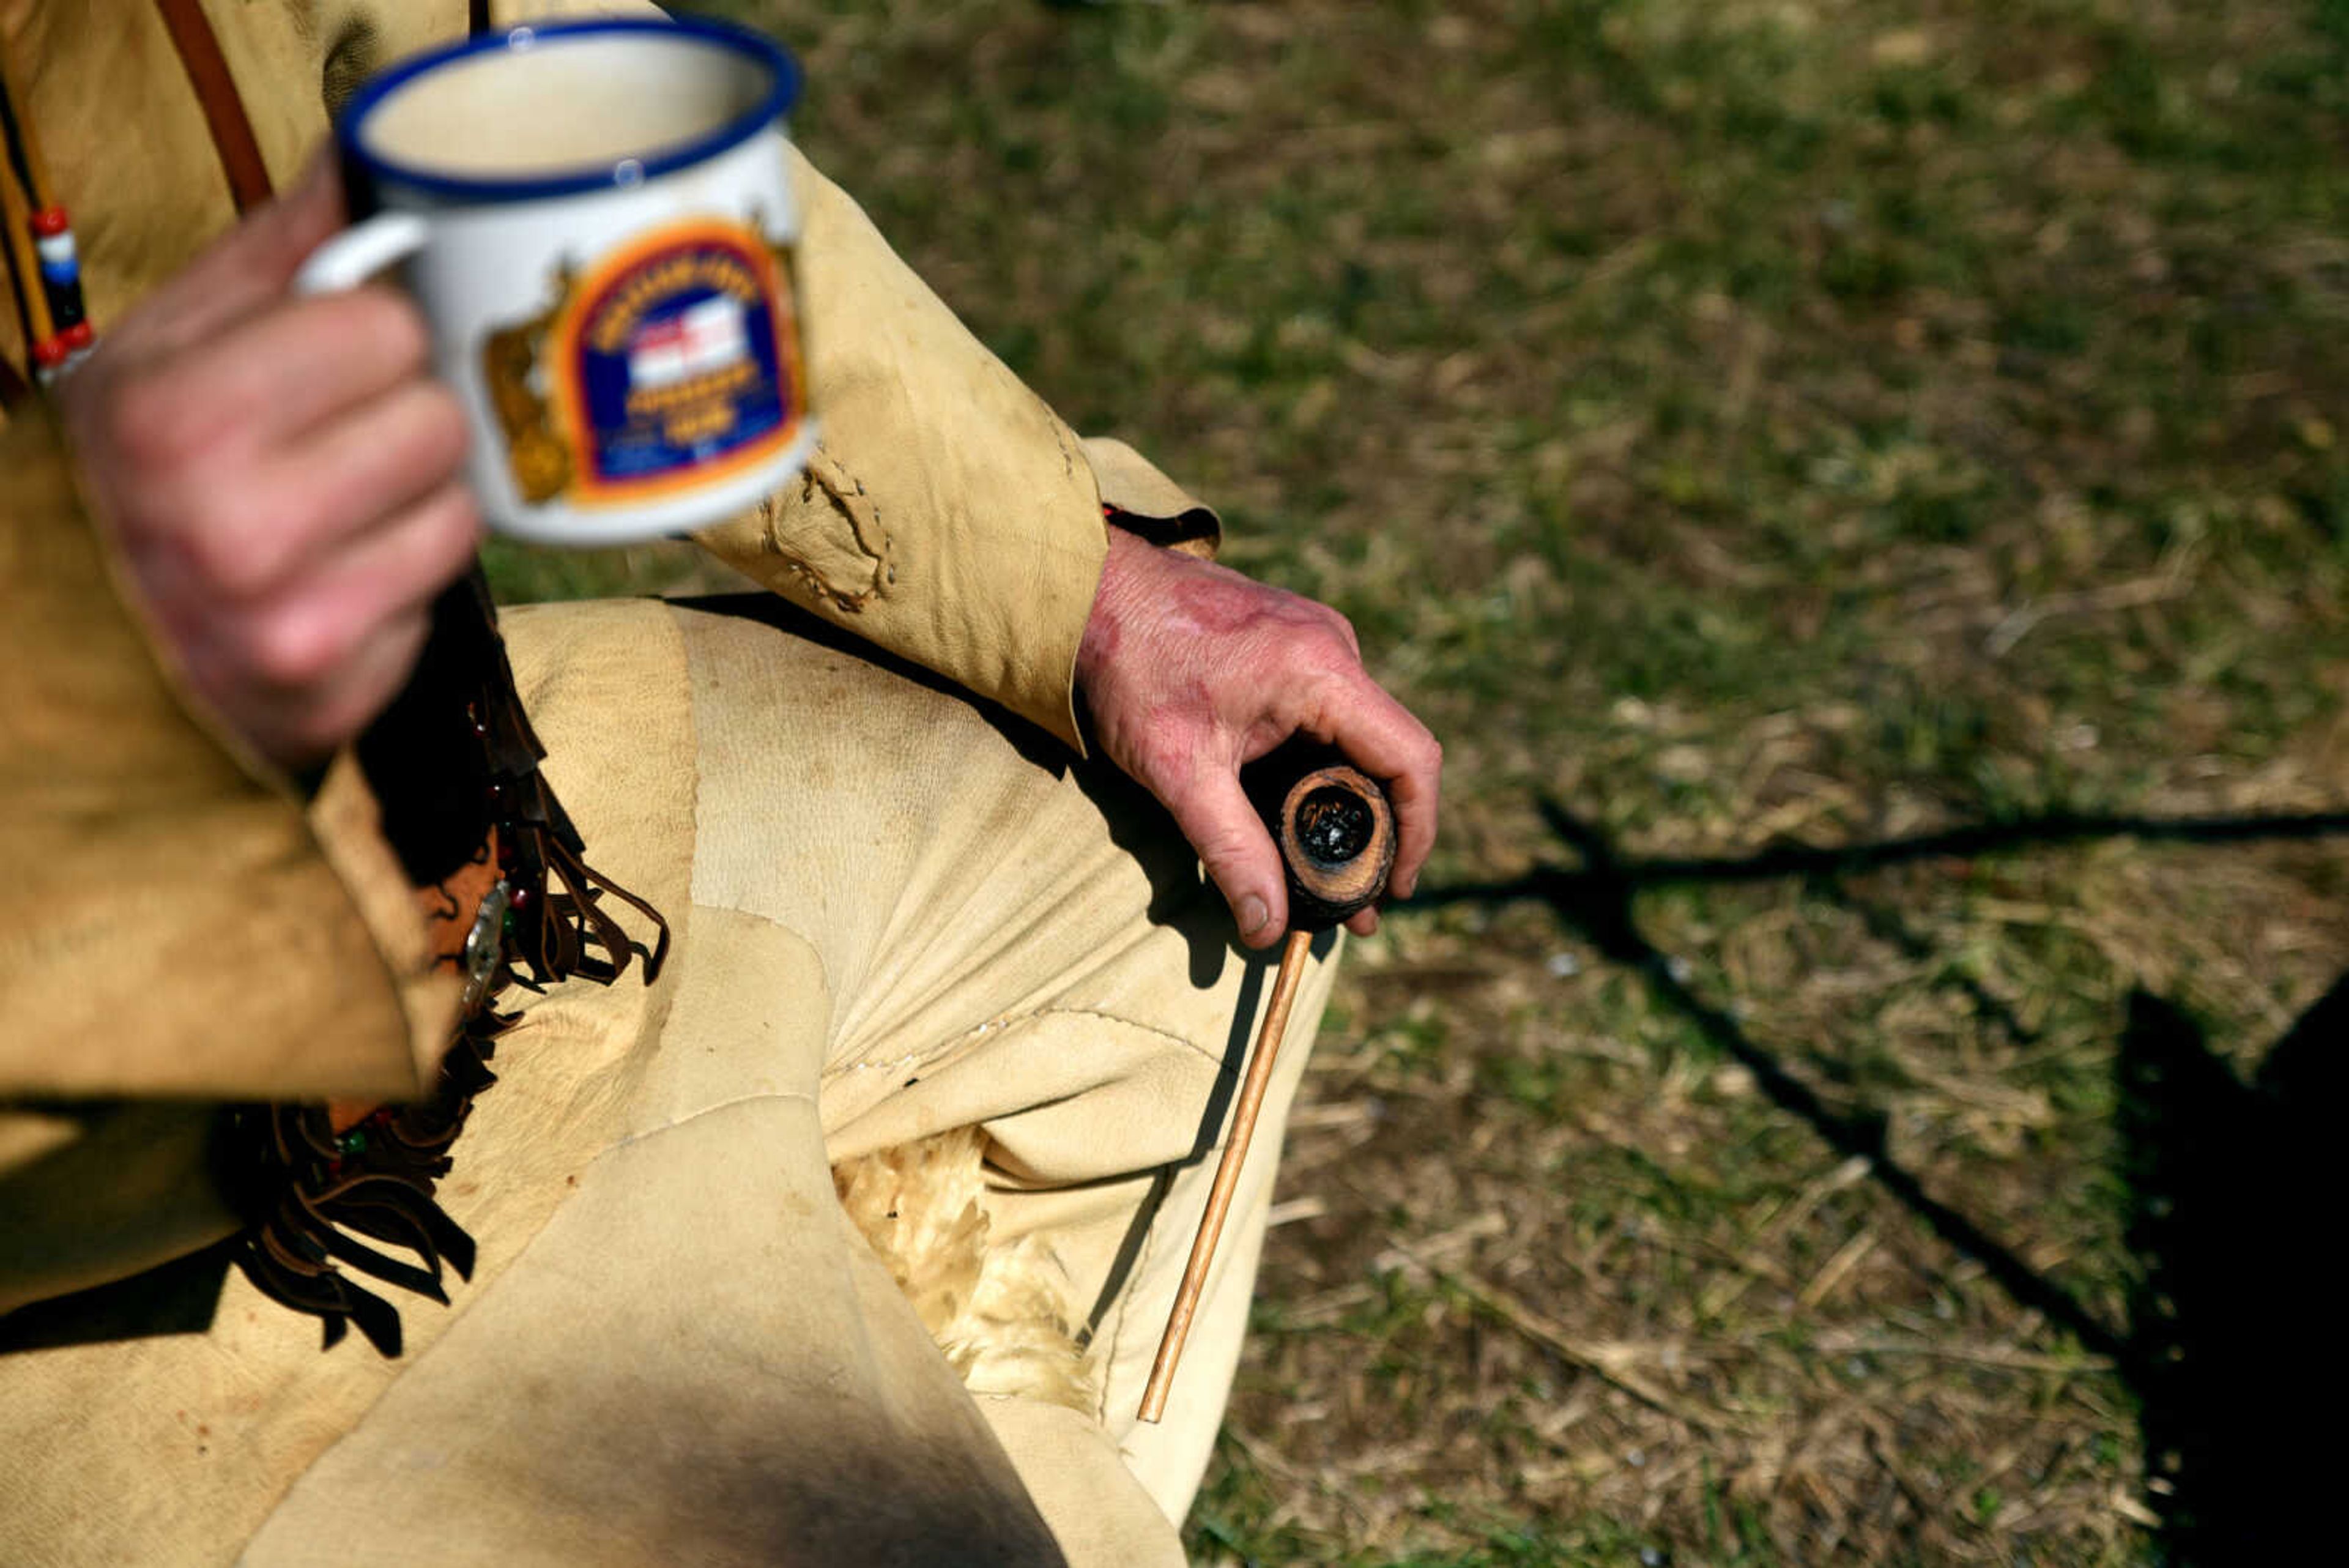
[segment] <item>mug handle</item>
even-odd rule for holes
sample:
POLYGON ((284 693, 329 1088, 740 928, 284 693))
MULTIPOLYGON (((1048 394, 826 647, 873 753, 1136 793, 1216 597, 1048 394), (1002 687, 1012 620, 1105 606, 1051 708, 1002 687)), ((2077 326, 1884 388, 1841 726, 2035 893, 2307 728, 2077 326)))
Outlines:
POLYGON ((340 292, 359 286, 379 273, 421 250, 429 236, 430 225, 423 216, 411 212, 380 212, 327 239, 303 262, 293 281, 294 293, 305 296, 340 292))

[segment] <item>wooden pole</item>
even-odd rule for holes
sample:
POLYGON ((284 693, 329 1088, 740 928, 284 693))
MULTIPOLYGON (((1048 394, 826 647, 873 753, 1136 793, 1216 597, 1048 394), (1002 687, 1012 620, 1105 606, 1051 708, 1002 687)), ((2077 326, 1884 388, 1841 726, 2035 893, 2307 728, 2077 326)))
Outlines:
POLYGON ((1186 1267, 1142 1399, 1139 1419, 1154 1424, 1162 1418, 1173 1380, 1234 1195, 1316 932, 1341 922, 1381 896, 1393 861, 1397 835, 1391 804, 1378 782, 1342 763, 1312 767, 1309 753, 1304 763, 1267 762, 1272 776, 1257 775, 1264 791, 1250 787, 1283 859, 1289 893, 1291 928, 1283 947, 1277 978, 1186 1267))
POLYGON ((1242 1086, 1228 1139, 1219 1162, 1203 1218, 1140 1406, 1140 1419, 1152 1423, 1161 1421, 1177 1366, 1237 1183, 1309 950, 1311 931, 1292 929, 1286 940, 1272 995, 1242 1086))

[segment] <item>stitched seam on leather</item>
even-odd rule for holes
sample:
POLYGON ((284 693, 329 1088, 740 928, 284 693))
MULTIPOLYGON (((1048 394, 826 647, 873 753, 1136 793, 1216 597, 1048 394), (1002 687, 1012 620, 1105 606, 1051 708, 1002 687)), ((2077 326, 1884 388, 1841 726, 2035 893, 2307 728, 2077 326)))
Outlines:
POLYGON ((1060 1016, 1093 1019, 1127 1028, 1181 1046, 1222 1070, 1225 1063, 1218 1053, 1183 1035, 1106 1011, 1047 1005, 1027 1012, 999 1016, 972 1027, 944 1042, 880 1061, 863 1060, 827 1069, 824 1076, 932 1065, 959 1047, 989 1033, 1060 1016))
POLYGON ((810 596, 838 613, 856 613, 885 594, 895 579, 892 541, 863 483, 854 478, 819 441, 802 473, 800 504, 812 507, 819 489, 845 523, 857 549, 871 564, 870 580, 861 588, 845 587, 830 580, 823 573, 784 544, 779 534, 781 506, 772 495, 761 500, 761 545, 810 596))
POLYGON ((1177 1044, 1220 1067, 1224 1064, 1219 1054, 1183 1035, 1115 1013, 1095 1009, 1050 1006, 1024 1016, 1021 1022, 1053 1016, 1064 1016, 1091 1018, 1116 1023, 1158 1038, 1177 1044))
POLYGON ((737 1096, 725 1100, 709 1104, 656 1126, 629 1132, 615 1139, 588 1161, 589 1168, 600 1163, 614 1152, 639 1141, 683 1127, 709 1115, 750 1103, 776 1100, 798 1101, 805 1104, 812 1110, 819 1109, 818 1096, 802 1091, 764 1090, 737 1096))

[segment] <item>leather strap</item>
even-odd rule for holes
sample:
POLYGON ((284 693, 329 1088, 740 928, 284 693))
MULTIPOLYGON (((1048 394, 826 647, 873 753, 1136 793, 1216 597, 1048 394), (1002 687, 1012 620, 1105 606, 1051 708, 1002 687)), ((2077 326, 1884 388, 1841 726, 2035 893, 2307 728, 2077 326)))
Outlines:
MULTIPOLYGON (((273 193, 273 183, 233 75, 201 0, 157 0, 158 8, 204 114, 209 131, 240 215, 268 201, 273 193)), ((469 32, 476 36, 492 26, 491 0, 469 0, 469 32)))
POLYGON ((28 109, 19 105, 23 88, 7 36, 0 33, 0 221, 9 231, 0 237, 0 272, 7 275, 22 337, 26 368, 21 370, 5 356, 0 356, 0 412, 16 406, 29 394, 33 347, 45 333, 42 285, 30 235, 24 225, 31 209, 40 203, 34 170, 28 109))
POLYGON ((239 214, 267 202, 273 193, 271 179, 225 57, 200 0, 157 0, 158 7, 202 108, 239 214))

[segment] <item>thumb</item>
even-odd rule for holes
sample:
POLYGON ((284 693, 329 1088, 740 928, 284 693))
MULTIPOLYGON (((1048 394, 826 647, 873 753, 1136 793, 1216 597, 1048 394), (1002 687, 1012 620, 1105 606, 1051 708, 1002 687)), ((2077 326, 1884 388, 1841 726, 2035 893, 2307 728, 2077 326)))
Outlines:
POLYGON ((1286 929, 1288 919, 1286 885, 1277 847, 1232 772, 1208 765, 1194 773, 1179 786, 1161 797, 1229 905, 1243 940, 1254 947, 1268 946, 1286 929))
POLYGON ((244 226, 245 259, 253 276, 282 290, 313 251, 342 228, 348 220, 340 164, 332 142, 313 155, 296 182, 266 206, 255 211, 244 226))

